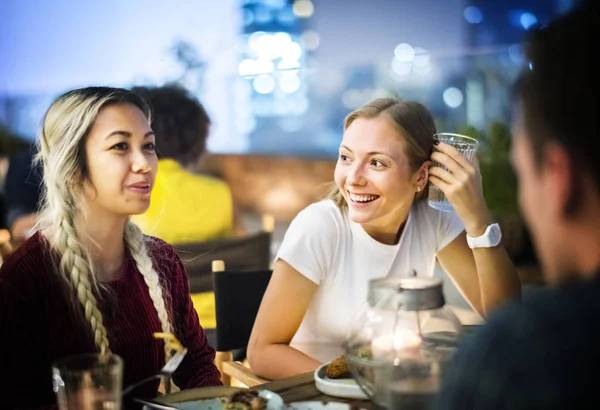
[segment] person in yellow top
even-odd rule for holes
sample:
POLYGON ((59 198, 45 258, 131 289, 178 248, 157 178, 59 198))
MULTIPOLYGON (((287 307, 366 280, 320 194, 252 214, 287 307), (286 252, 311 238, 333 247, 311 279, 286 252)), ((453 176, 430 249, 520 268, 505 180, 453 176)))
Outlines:
MULTIPOLYGON (((224 181, 190 171, 197 163, 206 150, 206 141, 209 133, 210 119, 201 103, 185 89, 175 84, 169 84, 159 87, 134 87, 132 91, 147 100, 152 109, 152 128, 155 132, 158 158, 158 170, 148 210, 143 214, 133 217, 134 222, 140 227, 145 234, 157 237, 174 246, 190 243, 241 235, 245 232, 236 215, 230 189, 224 181)), ((203 327, 207 329, 216 327, 214 296, 213 292, 192 294, 192 300, 203 327)))
POLYGON ((195 166, 206 149, 206 142, 209 132, 210 120, 203 106, 185 89, 176 85, 166 85, 159 87, 135 87, 131 90, 146 99, 152 107, 152 127, 156 135, 158 151, 158 171, 149 208, 145 213, 133 218, 145 234, 157 237, 172 245, 177 245, 234 236, 234 215, 232 197, 229 187, 224 181, 211 177, 191 172, 189 168, 195 166))
POLYGON ((212 177, 194 174, 188 171, 178 161, 168 158, 158 160, 158 172, 152 194, 150 207, 144 214, 135 218, 135 222, 142 227, 144 233, 161 238, 166 242, 174 245, 202 241, 218 238, 229 237, 233 235, 233 209, 230 189, 225 182, 212 177))

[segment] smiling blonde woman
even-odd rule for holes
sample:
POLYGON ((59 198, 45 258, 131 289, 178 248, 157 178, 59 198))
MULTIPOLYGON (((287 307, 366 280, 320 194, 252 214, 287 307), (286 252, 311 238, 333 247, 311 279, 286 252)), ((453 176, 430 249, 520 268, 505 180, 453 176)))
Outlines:
POLYGON ((467 235, 479 238, 493 221, 482 196, 480 175, 475 166, 449 145, 437 143, 440 152, 432 153, 436 130, 432 116, 422 104, 393 99, 377 99, 347 116, 334 177, 335 186, 329 199, 311 205, 299 213, 291 224, 279 249, 272 278, 262 302, 251 337, 248 353, 250 363, 255 373, 268 378, 278 378, 314 370, 321 364, 305 345, 340 346, 349 330, 353 318, 366 298, 369 280, 388 275, 407 275, 414 270, 421 276, 433 276, 436 258, 474 309, 483 316, 511 297, 520 295, 520 285, 514 268, 501 243, 472 250, 467 243, 467 235), (429 180, 448 196, 456 212, 441 212, 429 207, 425 199, 429 180), (445 165, 452 173, 431 165, 432 159, 445 165))

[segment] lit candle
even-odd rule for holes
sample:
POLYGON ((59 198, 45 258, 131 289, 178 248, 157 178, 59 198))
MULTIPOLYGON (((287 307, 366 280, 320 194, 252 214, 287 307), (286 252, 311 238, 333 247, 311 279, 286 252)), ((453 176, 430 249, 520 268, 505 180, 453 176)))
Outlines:
POLYGON ((374 339, 372 342, 372 354, 374 359, 391 359, 396 357, 396 352, 399 358, 419 358, 422 342, 421 337, 409 329, 403 328, 397 328, 393 334, 387 334, 374 339))

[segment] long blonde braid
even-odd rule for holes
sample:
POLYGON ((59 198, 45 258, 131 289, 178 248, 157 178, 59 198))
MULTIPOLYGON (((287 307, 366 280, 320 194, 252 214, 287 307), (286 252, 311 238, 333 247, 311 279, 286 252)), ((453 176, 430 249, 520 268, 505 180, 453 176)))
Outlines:
POLYGON ((89 258, 85 253, 77 240, 77 236, 71 219, 67 213, 58 223, 58 229, 53 237, 54 248, 61 255, 60 260, 60 271, 65 277, 69 279, 76 292, 77 298, 83 307, 86 320, 89 322, 93 335, 95 344, 102 354, 109 353, 110 351, 106 328, 104 327, 102 315, 97 306, 97 302, 93 292, 90 280, 91 275, 89 258))
MULTIPOLYGON (((125 241, 129 249, 139 271, 141 273, 148 288, 151 299, 156 310, 164 333, 171 333, 171 323, 160 283, 158 274, 153 266, 153 262, 149 254, 142 232, 138 226, 132 222, 128 222, 125 231, 125 241)), ((165 360, 170 359, 170 351, 165 341, 165 360)))

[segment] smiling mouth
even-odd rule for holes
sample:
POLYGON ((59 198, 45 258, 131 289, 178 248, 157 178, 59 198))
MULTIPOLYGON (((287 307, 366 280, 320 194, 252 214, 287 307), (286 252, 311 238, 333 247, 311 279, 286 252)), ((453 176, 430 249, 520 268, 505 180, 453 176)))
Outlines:
POLYGON ((361 204, 373 202, 380 197, 377 195, 361 195, 348 192, 349 197, 352 202, 361 204))
POLYGON ((149 193, 151 189, 150 185, 132 185, 128 187, 128 189, 134 192, 144 193, 149 193))

